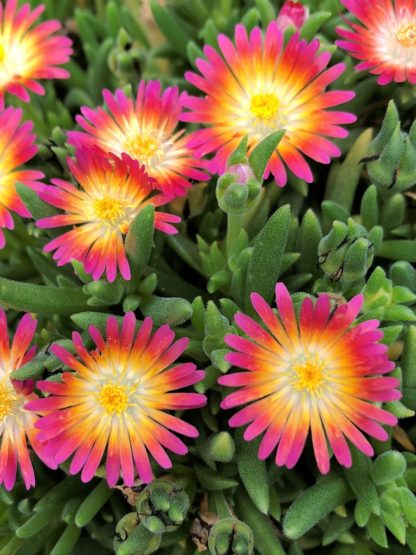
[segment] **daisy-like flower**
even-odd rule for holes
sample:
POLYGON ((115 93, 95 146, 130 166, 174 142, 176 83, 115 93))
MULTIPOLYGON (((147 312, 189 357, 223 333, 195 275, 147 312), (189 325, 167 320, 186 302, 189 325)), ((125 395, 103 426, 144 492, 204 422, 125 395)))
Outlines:
POLYGON ((292 468, 298 462, 310 429, 317 464, 321 473, 327 473, 330 467, 327 441, 340 465, 351 467, 351 455, 347 439, 367 456, 373 456, 373 449, 363 432, 381 441, 388 439, 388 434, 380 424, 394 425, 398 422, 395 416, 372 403, 397 400, 402 396, 395 388, 400 384, 396 378, 380 376, 394 369, 394 364, 387 359, 387 347, 379 342, 384 334, 378 329, 379 321, 371 320, 352 325, 362 306, 363 298, 361 294, 337 308, 331 316, 330 296, 322 293, 314 305, 309 297, 303 301, 297 320, 291 298, 285 286, 281 283, 276 286, 278 316, 258 293, 253 293, 250 299, 264 327, 240 312, 236 316, 236 322, 250 339, 234 335, 226 335, 226 343, 237 351, 225 355, 229 363, 248 371, 228 374, 219 378, 219 384, 240 388, 226 397, 222 403, 224 409, 246 405, 230 419, 230 426, 235 427, 249 424, 243 436, 248 441, 265 432, 260 444, 258 455, 261 460, 267 458, 277 446, 276 465, 292 468))
POLYGON ((279 28, 285 31, 289 27, 293 27, 297 30, 300 30, 305 22, 308 16, 309 12, 308 8, 300 2, 295 1, 291 0, 286 0, 280 10, 276 21, 279 28))
POLYGON ((15 183, 20 182, 30 187, 39 186, 38 180, 44 178, 44 173, 37 171, 19 169, 22 165, 31 159, 37 153, 37 148, 34 143, 36 138, 32 132, 33 122, 26 122, 21 125, 22 111, 11 107, 0 113, 0 231, 0 249, 5 246, 5 237, 2 228, 13 229, 14 223, 10 210, 23 217, 31 217, 30 213, 22 202, 15 189, 15 183))
POLYGON ((365 0, 341 0, 342 4, 359 20, 362 25, 345 20, 350 29, 337 28, 338 34, 342 36, 344 40, 337 40, 336 44, 350 53, 353 57, 362 61, 356 66, 356 70, 367 70, 378 76, 377 82, 381 85, 386 85, 392 81, 399 82, 407 81, 416 85, 416 3, 412 0, 373 0, 369 2, 365 0))
POLYGON ((18 465, 27 489, 35 485, 35 476, 29 453, 27 442, 27 437, 37 455, 50 466, 54 467, 53 463, 50 458, 44 456, 42 446, 36 438, 35 424, 39 416, 34 412, 25 409, 26 402, 38 398, 33 392, 34 385, 32 380, 18 381, 10 379, 11 373, 31 360, 35 355, 36 347, 29 348, 36 329, 37 323, 29 314, 24 315, 18 325, 11 346, 9 342, 6 316, 4 311, 0 308, 0 482, 7 490, 11 490, 15 483, 18 465))
POLYGON ((38 81, 40 79, 61 79, 69 77, 69 72, 56 66, 67 63, 72 52, 72 41, 67 37, 53 34, 62 27, 58 20, 51 20, 38 24, 34 29, 32 26, 45 9, 45 5, 39 5, 32 11, 29 4, 25 4, 18 10, 18 0, 8 0, 4 3, 0 0, 0 111, 4 107, 4 94, 9 93, 28 103, 30 99, 28 90, 37 94, 43 95, 45 91, 38 81))
MULTIPOLYGON (((116 157, 108 158, 96 150, 82 149, 77 151, 76 160, 68 159, 68 166, 73 176, 80 185, 79 189, 70 183, 59 179, 52 179, 53 186, 39 185, 35 189, 44 201, 65 211, 65 213, 41 219, 36 224, 42 228, 52 228, 64 226, 76 226, 50 242, 45 247, 45 252, 55 251, 53 257, 60 267, 74 259, 83 263, 86 272, 91 273, 94 280, 98 279, 105 273, 111 283, 116 277, 118 267, 124 279, 130 280, 131 274, 124 246, 124 237, 136 215, 146 206, 151 205, 157 207, 167 202, 166 195, 155 191, 143 167, 123 153, 121 158, 116 157)), ((178 232, 171 224, 180 222, 179 216, 161 212, 155 212, 155 228, 170 234, 178 232)))
POLYGON ((62 373, 62 382, 38 382, 38 387, 50 396, 29 403, 28 408, 50 412, 36 423, 39 441, 48 441, 45 451, 59 464, 73 456, 70 467, 70 474, 81 473, 81 480, 87 482, 92 479, 106 451, 106 473, 108 484, 114 487, 121 473, 125 485, 133 486, 136 472, 142 481, 148 483, 153 477, 149 453, 164 470, 173 465, 165 449, 181 455, 187 453, 187 447, 173 432, 190 437, 198 437, 197 429, 167 411, 197 408, 207 403, 204 395, 177 390, 198 383, 205 375, 192 363, 173 364, 186 348, 189 339, 183 338, 174 342, 175 334, 167 324, 152 332, 152 319, 145 318, 136 336, 135 330, 136 318, 131 312, 124 316, 120 332, 116 317, 110 316, 107 321, 107 338, 106 342, 96 327, 90 326, 89 332, 97 348, 89 352, 85 347, 79 334, 75 332, 72 336, 77 358, 60 346, 55 345, 50 349, 62 362, 75 371, 62 373))
POLYGON ((244 25, 236 25, 235 44, 223 34, 218 37, 221 55, 212 46, 205 46, 204 52, 207 59, 198 59, 196 63, 201 75, 191 72, 186 72, 186 78, 206 95, 202 98, 190 96, 184 97, 184 105, 191 110, 182 116, 182 120, 210 125, 209 127, 193 132, 188 144, 196 148, 196 156, 216 153, 208 166, 211 171, 221 174, 225 171, 227 159, 245 135, 248 135, 250 150, 270 133, 285 129, 286 133, 267 165, 265 178, 272 172, 278 185, 283 186, 287 179, 285 165, 298 177, 309 182, 313 181, 313 175, 304 155, 322 163, 329 163, 332 157, 340 156, 340 149, 325 137, 345 137, 349 133, 339 125, 354 122, 356 118, 350 113, 326 110, 354 98, 354 93, 349 91, 326 91, 326 87, 344 71, 344 64, 338 64, 326 70, 331 57, 328 52, 317 53, 321 44, 316 39, 309 43, 300 39, 298 34, 293 35, 285 48, 283 34, 276 21, 272 21, 263 35, 259 28, 253 28, 249 37, 244 25))
POLYGON ((75 146, 97 146, 104 151, 119 156, 126 152, 131 158, 139 161, 145 168, 150 177, 154 178, 159 189, 173 197, 184 194, 191 185, 189 179, 205 180, 209 177, 200 170, 201 162, 196 159, 192 150, 187 144, 187 137, 183 136, 184 129, 175 131, 182 111, 182 98, 177 87, 168 87, 162 93, 160 81, 140 81, 136 100, 127 97, 122 90, 117 90, 113 96, 108 90, 103 92, 104 100, 108 108, 108 112, 101 108, 94 110, 84 106, 81 110, 83 115, 76 118, 78 123, 87 133, 75 131, 68 133, 69 142, 75 146))

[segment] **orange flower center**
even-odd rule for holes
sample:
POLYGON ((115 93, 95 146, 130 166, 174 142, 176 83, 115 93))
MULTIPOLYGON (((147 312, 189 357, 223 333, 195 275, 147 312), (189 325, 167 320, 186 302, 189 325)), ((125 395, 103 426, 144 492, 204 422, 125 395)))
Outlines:
POLYGON ((13 405, 16 399, 16 396, 14 390, 9 381, 4 380, 0 382, 0 422, 3 420, 11 413, 13 405))
POLYGON ((108 383, 103 386, 100 391, 98 397, 99 401, 102 406, 110 415, 115 413, 119 414, 123 412, 127 409, 128 405, 128 396, 125 387, 112 383, 108 383))
POLYGON ((125 216, 124 206, 121 201, 114 199, 110 197, 104 197, 93 202, 93 207, 94 211, 97 217, 98 218, 112 224, 125 216))
POLYGON ((400 27, 396 34, 396 38, 399 43, 403 46, 408 47, 416 47, 416 22, 412 22, 404 25, 400 27))
POLYGON ((250 104, 250 109, 251 113, 260 119, 266 121, 268 121, 272 119, 276 116, 279 109, 279 100, 274 93, 263 93, 252 96, 250 104))
POLYGON ((142 135, 135 135, 127 139, 124 143, 124 151, 128 153, 143 164, 148 166, 151 162, 152 158, 161 156, 162 152, 160 141, 156 136, 144 134, 142 135))
POLYGON ((308 391, 310 393, 316 393, 319 388, 324 384, 324 374, 325 366, 323 362, 315 356, 313 357, 308 357, 302 362, 297 362, 292 365, 292 369, 295 374, 293 381, 294 388, 299 391, 304 390, 308 391))

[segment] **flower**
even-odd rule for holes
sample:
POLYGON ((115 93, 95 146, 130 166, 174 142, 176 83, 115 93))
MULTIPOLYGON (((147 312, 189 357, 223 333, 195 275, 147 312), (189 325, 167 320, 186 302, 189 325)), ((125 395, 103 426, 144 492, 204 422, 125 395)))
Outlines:
POLYGON ((219 384, 240 388, 224 399, 221 406, 225 409, 247 405, 230 419, 229 423, 232 428, 250 423, 243 436, 248 441, 265 432, 259 447, 258 457, 265 460, 277 446, 276 465, 291 468, 298 462, 310 429, 318 469, 324 474, 329 471, 328 441, 338 462, 345 467, 351 467, 351 455, 347 439, 366 455, 371 456, 374 450, 362 432, 384 442, 389 434, 378 424, 396 425, 397 417, 371 403, 397 400, 402 396, 395 388, 400 384, 396 378, 379 376, 393 370, 394 364, 387 359, 387 347, 379 342, 383 335, 378 320, 370 320, 351 326, 362 306, 364 296, 358 295, 345 304, 338 306, 331 316, 330 296, 322 293, 314 305, 308 296, 302 303, 299 319, 296 317, 291 298, 285 286, 280 282, 276 287, 278 317, 259 294, 253 292, 250 301, 266 329, 244 314, 238 313, 235 318, 238 326, 249 336, 249 340, 234 334, 226 336, 226 343, 238 351, 226 354, 226 360, 232 364, 249 371, 228 374, 219 378, 219 384))
POLYGON ((11 490, 15 483, 18 465, 27 489, 35 485, 35 476, 28 449, 27 442, 27 437, 37 455, 46 463, 53 467, 53 462, 42 453, 42 447, 36 438, 35 424, 38 419, 38 414, 25 409, 25 403, 38 397, 33 393, 34 385, 32 380, 23 381, 11 380, 10 376, 12 372, 28 362, 35 356, 36 346, 28 349, 36 330, 37 322, 29 314, 25 314, 19 322, 11 346, 9 342, 6 316, 4 311, 0 308, 0 482, 7 490, 11 490))
POLYGON ((345 19, 350 29, 337 28, 338 34, 345 39, 336 41, 337 46, 343 48, 355 58, 362 61, 356 66, 356 70, 367 70, 378 76, 377 82, 381 85, 386 85, 392 81, 399 82, 407 81, 412 84, 416 84, 416 5, 414 0, 396 0, 395 4, 392 0, 377 0, 369 2, 362 0, 341 0, 342 4, 363 24, 353 23, 345 19))
POLYGON ((293 27, 299 31, 302 27, 308 17, 309 11, 302 3, 291 0, 286 0, 283 5, 279 12, 276 22, 278 27, 284 32, 288 27, 293 27))
POLYGON ((17 11, 17 0, 6 0, 5 4, 0 0, 0 111, 4 106, 4 97, 7 92, 18 97, 22 101, 29 102, 30 97, 26 89, 37 94, 44 95, 45 89, 39 84, 38 79, 61 79, 69 77, 68 71, 55 66, 67 63, 72 52, 71 46, 73 42, 67 37, 55 35, 53 34, 62 27, 58 20, 50 20, 42 23, 31 29, 32 25, 39 17, 45 9, 45 5, 39 5, 32 12, 29 4, 25 4, 17 11))
POLYGON ((74 332, 72 337, 78 359, 61 346, 51 346, 52 353, 75 372, 63 372, 62 382, 38 381, 38 388, 50 396, 31 402, 28 406, 33 410, 50 411, 37 424, 39 441, 49 441, 45 449, 58 465, 73 456, 70 467, 71 475, 81 471, 81 480, 87 482, 92 479, 106 451, 106 473, 108 484, 113 487, 121 474, 126 485, 133 486, 136 469, 140 479, 148 484, 153 478, 149 457, 149 452, 162 468, 171 468, 171 462, 165 448, 177 454, 187 454, 187 446, 171 431, 190 437, 198 437, 196 428, 166 411, 198 408, 206 403, 205 395, 176 391, 200 381, 205 374, 192 363, 172 364, 184 351, 188 343, 186 337, 174 342, 174 333, 168 325, 163 325, 152 334, 152 318, 145 318, 136 336, 135 330, 136 318, 131 311, 124 316, 120 332, 116 317, 110 316, 106 322, 107 342, 95 327, 91 326, 89 332, 97 348, 88 352, 79 334, 74 332))
POLYGON ((37 180, 41 179, 45 176, 42 172, 31 170, 22 170, 18 168, 32 158, 37 152, 37 148, 34 143, 36 138, 32 132, 33 122, 25 122, 21 126, 22 110, 11 107, 0 113, 0 240, 0 248, 5 247, 5 237, 2 228, 13 229, 14 223, 10 211, 14 212, 23 217, 31 217, 30 213, 22 202, 15 189, 15 183, 20 182, 30 187, 34 187, 39 184, 37 180))
MULTIPOLYGON (((119 158, 114 156, 110 160, 96 150, 82 149, 77 151, 76 161, 68 159, 69 170, 83 189, 79 189, 70 183, 59 179, 52 179, 53 186, 39 185, 36 189, 40 197, 46 202, 65 211, 65 213, 41 219, 36 223, 40 228, 48 228, 73 225, 77 226, 49 242, 44 248, 45 252, 55 251, 53 257, 60 267, 74 259, 84 263, 86 273, 91 273, 94 280, 98 279, 105 273, 110 282, 114 281, 118 267, 124 279, 130 280, 131 274, 124 247, 123 238, 136 215, 146 206, 151 205, 157 207, 167 202, 166 196, 159 192, 154 194, 152 183, 141 165, 124 154, 119 158)), ((155 228, 170 234, 176 233, 176 229, 170 223, 179 223, 180 217, 162 212, 155 212, 155 228)))
POLYGON ((284 48, 284 36, 274 20, 268 26, 264 36, 259 28, 253 28, 249 37, 244 25, 237 25, 235 32, 236 47, 226 35, 219 35, 218 41, 222 56, 212 46, 205 46, 204 51, 207 60, 197 59, 196 64, 202 76, 192 72, 185 73, 187 80, 205 93, 204 98, 190 96, 184 97, 184 104, 190 111, 181 116, 184 121, 208 124, 210 127, 195 131, 189 139, 190 146, 195 147, 197 157, 216 152, 209 164, 209 169, 220 174, 224 173, 227 159, 247 134, 250 149, 271 133, 285 128, 286 132, 267 165, 265 177, 272 173, 278 185, 283 186, 287 180, 285 165, 298 177, 309 182, 314 181, 311 170, 303 155, 322 163, 329 163, 332 157, 340 156, 340 149, 325 137, 345 137, 349 134, 339 124, 354 122, 356 118, 350 113, 325 110, 354 98, 354 93, 349 91, 325 91, 326 87, 342 73, 345 67, 342 63, 325 70, 331 57, 328 52, 317 53, 321 43, 316 39, 309 44, 294 34, 284 48))
POLYGON ((137 97, 135 102, 121 90, 117 90, 114 95, 105 89, 103 96, 108 107, 109 113, 100 108, 93 110, 87 107, 81 109, 83 115, 76 118, 78 123, 87 133, 75 131, 68 133, 69 143, 75 146, 97 146, 103 150, 119 156, 124 152, 144 166, 149 176, 155 179, 159 189, 173 197, 184 194, 191 185, 189 179, 205 180, 209 177, 197 168, 202 164, 194 156, 193 151, 187 144, 187 137, 183 136, 184 129, 175 132, 182 109, 182 98, 177 87, 168 87, 162 93, 160 81, 140 81, 137 97))

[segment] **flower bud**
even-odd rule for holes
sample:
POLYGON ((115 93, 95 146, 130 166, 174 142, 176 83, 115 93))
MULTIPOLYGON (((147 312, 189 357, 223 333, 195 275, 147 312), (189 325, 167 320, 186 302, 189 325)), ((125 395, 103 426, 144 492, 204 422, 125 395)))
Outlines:
POLYGON ((184 489, 175 483, 164 480, 157 480, 144 488, 140 493, 137 500, 137 512, 142 523, 150 532, 157 534, 173 531, 179 527, 183 522, 186 516, 190 504, 188 496, 184 489))
POLYGON ((371 143, 369 147, 368 157, 366 159, 369 176, 372 182, 379 187, 395 191, 404 191, 410 188, 416 184, 416 166, 414 161, 416 157, 416 123, 414 123, 408 134, 401 131, 399 116, 395 105, 392 100, 389 105, 380 131, 371 143))
POLYGON ((222 210, 229 214, 238 215, 243 214, 255 206, 259 197, 261 186, 257 181, 252 170, 248 164, 244 163, 238 163, 228 167, 226 173, 219 177, 217 183, 216 194, 219 205, 222 210))
POLYGON ((218 521, 213 527, 210 532, 208 540, 208 546, 209 550, 212 555, 249 555, 253 554, 254 544, 253 534, 251 530, 245 523, 233 518, 229 518, 218 521))
POLYGON ((279 13, 276 21, 279 28, 284 32, 288 27, 292 27, 299 32, 306 20, 309 14, 308 8, 301 3, 291 0, 286 0, 283 5, 279 13))
POLYGON ((365 276, 367 271, 371 265, 374 257, 374 247, 365 228, 349 218, 348 225, 338 221, 334 221, 332 230, 320 241, 318 249, 318 262, 324 272, 330 279, 335 281, 350 282, 355 281, 365 276))
POLYGON ((208 455, 213 461, 226 463, 232 461, 234 457, 235 451, 235 445, 234 441, 229 432, 225 431, 213 434, 208 438, 207 443, 207 451, 208 455))

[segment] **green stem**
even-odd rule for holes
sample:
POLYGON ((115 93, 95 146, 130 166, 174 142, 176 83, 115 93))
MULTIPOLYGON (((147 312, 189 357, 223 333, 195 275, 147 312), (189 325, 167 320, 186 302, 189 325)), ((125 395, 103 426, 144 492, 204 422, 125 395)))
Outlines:
POLYGON ((227 214, 227 223, 226 244, 226 248, 227 256, 229 256, 235 242, 238 236, 240 231, 242 228, 242 224, 244 215, 239 215, 227 214))
POLYGON ((75 313, 88 311, 90 308, 87 302, 88 297, 76 288, 63 288, 44 286, 23 282, 19 282, 0 277, 0 304, 4 306, 15 310, 36 313, 69 316, 75 313))

